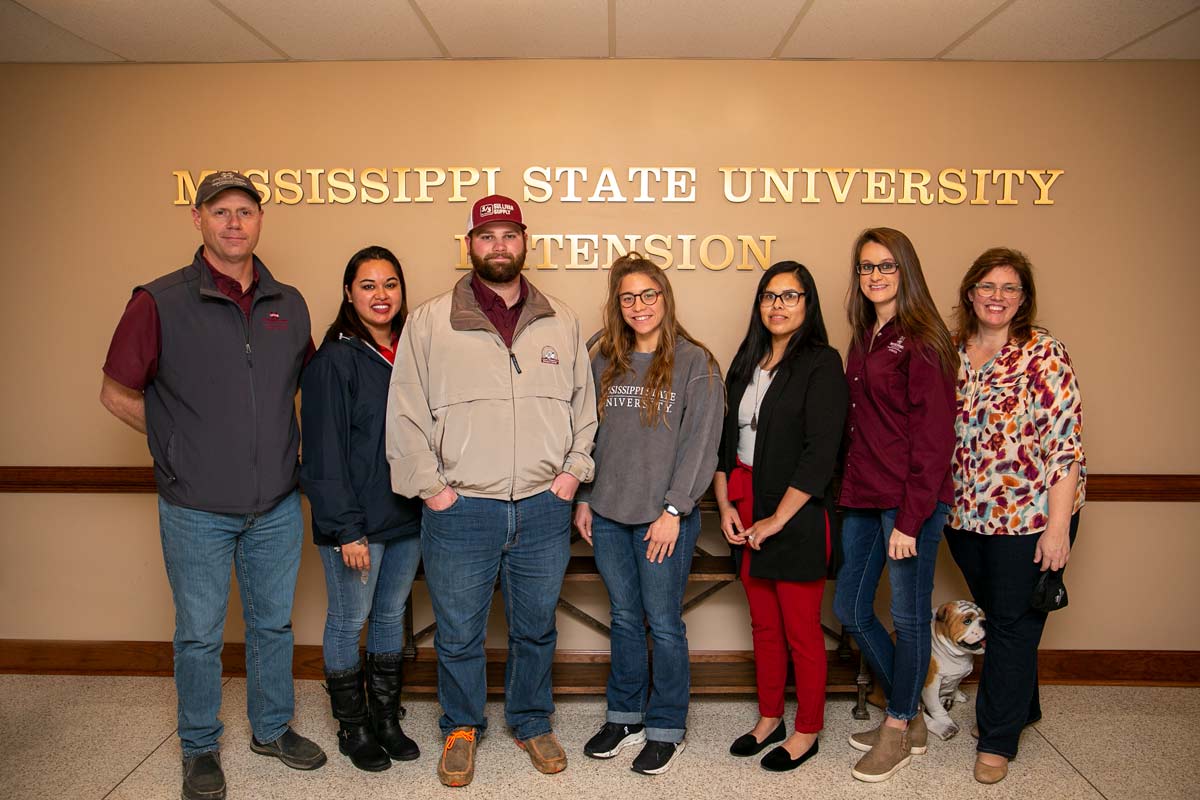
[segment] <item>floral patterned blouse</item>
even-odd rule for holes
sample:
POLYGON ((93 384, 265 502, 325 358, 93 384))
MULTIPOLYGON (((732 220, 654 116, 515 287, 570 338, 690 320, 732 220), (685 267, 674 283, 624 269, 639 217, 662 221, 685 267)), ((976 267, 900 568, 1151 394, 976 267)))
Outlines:
POLYGON ((956 447, 952 466, 955 500, 948 523, 954 528, 982 534, 1034 534, 1045 530, 1049 520, 1049 487, 1067 475, 1073 462, 1081 464, 1072 511, 1082 508, 1085 494, 1086 464, 1082 444, 1082 412, 1078 384, 1065 346, 1046 332, 1035 328, 1032 338, 1023 345, 1008 343, 993 358, 977 370, 973 369, 964 347, 960 345, 961 364, 957 384, 956 447))

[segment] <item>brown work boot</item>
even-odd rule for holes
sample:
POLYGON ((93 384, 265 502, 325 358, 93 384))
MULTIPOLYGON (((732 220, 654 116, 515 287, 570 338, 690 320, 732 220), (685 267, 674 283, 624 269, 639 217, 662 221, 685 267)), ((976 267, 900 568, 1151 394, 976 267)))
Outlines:
POLYGON ((879 729, 879 739, 875 746, 861 758, 852 770, 853 777, 861 781, 875 783, 885 781, 911 762, 910 744, 907 729, 903 730, 882 724, 879 729))
POLYGON ((534 767, 540 772, 547 774, 553 774, 563 771, 567 766, 567 755, 552 731, 541 735, 524 740, 517 740, 517 745, 528 753, 534 767))
POLYGON ((463 727, 455 729, 446 737, 437 771, 440 782, 449 787, 459 787, 468 785, 473 779, 476 747, 476 729, 463 727))
MULTIPOLYGON (((919 712, 910 722, 908 726, 910 753, 914 755, 924 755, 927 751, 928 730, 925 722, 923 713, 919 712)), ((849 738, 849 743, 854 749, 864 752, 868 752, 879 742, 879 729, 884 726, 882 722, 875 729, 853 734, 849 738)))

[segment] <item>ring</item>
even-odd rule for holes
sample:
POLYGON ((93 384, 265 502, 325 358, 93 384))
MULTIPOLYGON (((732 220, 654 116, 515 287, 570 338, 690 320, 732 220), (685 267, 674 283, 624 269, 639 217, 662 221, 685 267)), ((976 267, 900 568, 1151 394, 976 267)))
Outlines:
POLYGON ((756 540, 755 539, 754 535, 749 535, 748 537, 748 541, 752 542, 756 540))

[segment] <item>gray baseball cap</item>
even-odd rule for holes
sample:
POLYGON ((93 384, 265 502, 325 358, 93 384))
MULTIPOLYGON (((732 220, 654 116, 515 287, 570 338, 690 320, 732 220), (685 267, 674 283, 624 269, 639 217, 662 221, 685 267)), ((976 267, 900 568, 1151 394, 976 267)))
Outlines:
POLYGON ((254 185, 247 177, 238 172, 225 170, 213 173, 204 178, 196 189, 195 207, 198 208, 220 193, 228 189, 239 189, 250 195, 255 202, 261 206, 261 197, 254 185))

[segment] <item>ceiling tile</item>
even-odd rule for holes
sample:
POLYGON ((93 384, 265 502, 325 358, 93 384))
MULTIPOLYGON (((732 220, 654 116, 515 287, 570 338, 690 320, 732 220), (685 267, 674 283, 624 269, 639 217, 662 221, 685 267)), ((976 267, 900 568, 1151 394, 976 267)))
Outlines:
POLYGON ((169 7, 161 3, 149 3, 142 0, 95 0, 88 2, 73 0, 22 0, 22 4, 41 16, 83 38, 132 61, 143 62, 229 62, 279 60, 281 56, 208 0, 172 0, 169 7))
POLYGON ((1082 60, 1099 58, 1196 7, 1195 0, 1072 0, 1017 0, 947 54, 948 59, 994 60, 1082 60))
POLYGON ((55 63, 78 62, 90 63, 123 61, 120 57, 85 41, 10 0, 0 0, 0 62, 46 62, 55 63))
POLYGON ((608 56, 608 13, 606 0, 417 0, 417 3, 451 56, 457 58, 595 58, 608 56))
POLYGON ((403 0, 356 0, 351 14, 342 0, 221 0, 222 4, 292 58, 299 60, 371 60, 433 58, 441 56, 441 52, 409 4, 403 0))
POLYGON ((894 0, 861 0, 852 4, 834 0, 816 0, 780 55, 786 58, 872 59, 931 59, 1002 4, 1005 0, 909 0, 905 3, 894 0))
POLYGON ((1113 60, 1126 59, 1187 59, 1200 60, 1200 10, 1197 11, 1138 42, 1112 56, 1113 60))
POLYGON ((695 58, 766 58, 771 55, 803 6, 803 0, 756 0, 752 13, 748 13, 747 2, 736 0, 616 0, 616 56, 621 57, 695 58))

